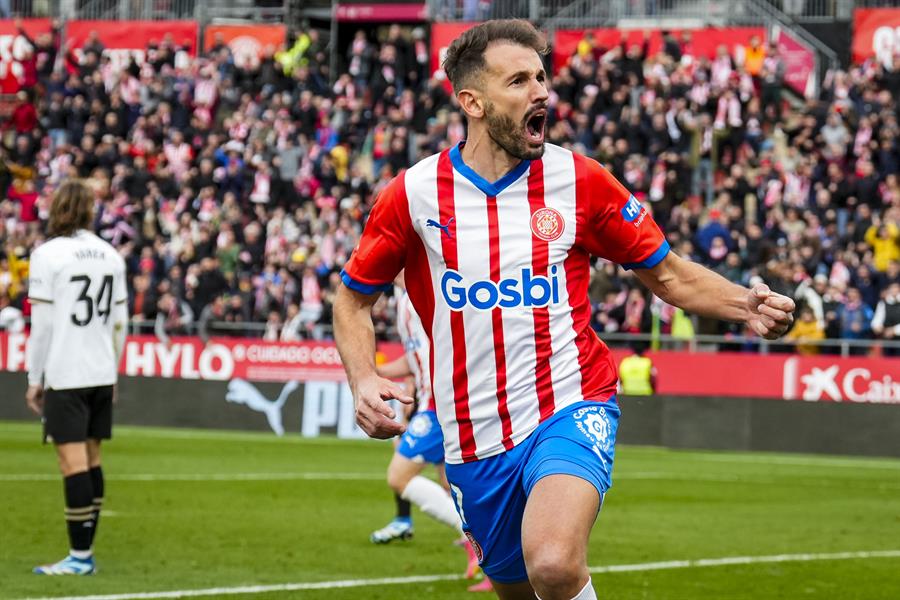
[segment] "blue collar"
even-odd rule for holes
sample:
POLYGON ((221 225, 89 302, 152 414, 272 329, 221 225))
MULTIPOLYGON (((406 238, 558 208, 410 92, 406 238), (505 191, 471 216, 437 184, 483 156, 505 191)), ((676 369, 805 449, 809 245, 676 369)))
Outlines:
POLYGON ((520 178, 526 171, 530 165, 531 160, 523 160, 514 168, 505 175, 493 183, 489 182, 477 173, 463 161, 460 150, 464 142, 460 142, 451 149, 449 153, 450 159, 454 168, 481 191, 490 197, 496 197, 505 189, 520 178))

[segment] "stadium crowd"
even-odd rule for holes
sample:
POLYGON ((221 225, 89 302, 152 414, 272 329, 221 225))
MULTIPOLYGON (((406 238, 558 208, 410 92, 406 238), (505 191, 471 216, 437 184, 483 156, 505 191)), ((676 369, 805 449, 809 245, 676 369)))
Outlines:
MULTIPOLYGON (((465 125, 440 74, 430 77, 430 53, 424 30, 393 25, 376 38, 359 31, 344 53, 340 75, 330 84, 327 48, 313 29, 277 52, 270 48, 257 65, 238 65, 223 42, 196 58, 175 62, 179 51, 167 38, 148 48, 146 63, 116 64, 93 36, 75 53, 55 31, 32 40, 18 94, 4 125, 0 156, 0 311, 0 324, 15 327, 17 310, 27 317, 27 254, 43 240, 50 196, 63 177, 89 178, 97 193, 96 231, 122 251, 128 263, 131 313, 138 329, 161 337, 195 332, 202 336, 240 334, 250 322, 264 338, 288 340, 327 336, 339 271, 355 245, 378 191, 402 168, 465 138, 465 125)), ((828 74, 816 99, 788 101, 784 88, 785 66, 775 47, 753 41, 739 61, 723 46, 715 57, 694 56, 690 37, 667 35, 661 52, 648 54, 648 44, 602 48, 588 34, 567 63, 553 75, 547 140, 579 151, 604 163, 651 211, 677 253, 709 266, 731 280, 748 285, 760 279, 803 305, 793 338, 900 339, 900 196, 897 103, 900 98, 900 56, 889 70, 875 61, 828 74)), ((695 320, 647 295, 628 272, 601 260, 597 262, 590 289, 597 332, 660 332, 688 338, 697 333, 742 333, 733 327, 695 320)), ((378 335, 389 336, 392 305, 385 300, 376 309, 378 335)), ((818 347, 800 342, 797 350, 813 354, 818 347)))

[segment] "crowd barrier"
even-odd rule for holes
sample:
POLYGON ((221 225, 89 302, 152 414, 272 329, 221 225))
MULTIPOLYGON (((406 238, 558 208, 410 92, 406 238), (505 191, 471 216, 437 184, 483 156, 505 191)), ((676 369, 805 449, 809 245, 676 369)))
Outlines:
MULTIPOLYGON (((661 395, 649 397, 619 397, 622 414, 618 438, 621 443, 695 449, 744 450, 880 456, 900 456, 900 407, 868 403, 804 402, 712 396, 706 397, 661 395)), ((269 432, 273 435, 328 436, 344 439, 365 439, 365 435, 355 424, 352 394, 345 381, 316 381, 277 383, 248 382, 242 379, 223 381, 153 377, 121 377, 115 413, 115 424, 269 432)), ((26 381, 23 373, 0 372, 0 420, 38 420, 24 406, 26 381)), ((36 428, 35 443, 40 443, 36 428)))
MULTIPOLYGON (((668 396, 755 398, 845 403, 900 404, 900 357, 877 357, 804 356, 789 354, 761 354, 734 352, 691 352, 680 350, 661 350, 647 353, 657 370, 657 393, 668 396)), ((332 341, 273 342, 247 338, 213 338, 206 345, 195 337, 176 337, 164 344, 152 335, 128 336, 119 370, 122 376, 183 380, 228 381, 236 379, 263 382, 320 381, 343 381, 345 377, 336 346, 332 341)), ((0 371, 24 372, 27 334, 0 333, 0 371)), ((379 360, 388 361, 401 355, 404 349, 397 341, 379 344, 379 360)), ((617 362, 631 352, 627 349, 612 348, 613 357, 617 362)))
MULTIPOLYGON (((657 396, 623 398, 622 442, 684 448, 788 451, 900 456, 900 358, 854 358, 663 351, 649 353, 659 371, 657 396)), ((167 345, 149 336, 131 336, 122 359, 116 422, 121 424, 267 431, 313 437, 328 435, 358 440, 366 437, 355 424, 353 400, 333 342, 284 343, 217 338, 204 345, 194 338, 177 338, 167 345)), ((24 406, 25 334, 0 334, 0 419, 33 419, 24 406)), ((403 353, 399 343, 379 345, 380 360, 389 360, 403 353)), ((617 361, 629 352, 617 348, 612 352, 617 361)))

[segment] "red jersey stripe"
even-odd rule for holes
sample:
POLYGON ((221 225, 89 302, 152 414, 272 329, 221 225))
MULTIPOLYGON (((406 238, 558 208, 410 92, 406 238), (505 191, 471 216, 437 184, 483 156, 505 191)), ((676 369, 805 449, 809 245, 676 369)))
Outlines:
MULTIPOLYGON (((535 348, 536 352, 536 386, 539 404, 540 422, 555 414, 555 406, 550 359, 552 352, 549 309, 545 307, 533 308, 535 348)), ((535 160, 531 162, 528 178, 528 199, 531 215, 545 206, 543 161, 535 160)), ((549 244, 532 233, 532 271, 535 276, 548 276, 549 244)))
MULTIPOLYGON (((502 311, 501 307, 494 307, 491 314, 492 322, 497 386, 498 414, 501 421, 502 443, 507 450, 512 449, 514 445, 511 439, 512 433, 512 427, 507 402, 507 390, 506 355, 504 339, 502 311)), ((500 247, 498 209, 496 197, 490 196, 486 200, 489 244, 490 278, 495 283, 500 284, 500 247)))
MULTIPOLYGON (((454 404, 463 462, 470 462, 477 460, 474 433, 469 408, 466 340, 465 335, 463 314, 458 311, 450 311, 450 321, 453 355, 453 370, 454 404)), ((443 151, 438 159, 437 172, 437 187, 439 218, 441 224, 446 224, 448 235, 441 234, 442 253, 447 270, 458 270, 458 253, 457 245, 454 188, 454 172, 448 151, 443 151)))
POLYGON ((587 297, 590 277, 590 257, 583 244, 584 231, 579 225, 587 222, 587 208, 590 201, 589 177, 587 159, 580 155, 573 153, 575 173, 576 223, 576 235, 575 242, 564 263, 569 302, 572 312, 573 328, 576 334, 575 342, 578 349, 578 359, 581 375, 582 395, 585 400, 605 400, 615 392, 615 374, 610 381, 609 373, 616 374, 617 369, 609 351, 590 326, 591 307, 589 302, 579 301, 587 297))
MULTIPOLYGON (((429 404, 429 409, 434 410, 436 401, 434 393, 433 374, 434 345, 433 340, 434 291, 431 282, 431 272, 425 247, 421 239, 415 232, 412 226, 408 207, 405 213, 401 214, 401 218, 405 217, 410 220, 402 224, 409 233, 408 238, 409 250, 406 255, 404 279, 409 297, 418 314, 429 340, 429 363, 427 373, 423 375, 428 378, 431 392, 429 404)), ((404 205, 408 206, 408 199, 406 195, 406 188, 404 184, 401 188, 404 196, 404 205)))

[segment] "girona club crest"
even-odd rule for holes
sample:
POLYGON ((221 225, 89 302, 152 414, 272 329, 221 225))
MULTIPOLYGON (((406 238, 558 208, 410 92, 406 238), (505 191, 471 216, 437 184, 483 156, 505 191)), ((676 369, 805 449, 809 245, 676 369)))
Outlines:
POLYGON ((539 209, 533 213, 531 220, 531 227, 533 234, 543 241, 555 241, 561 236, 565 228, 565 223, 562 216, 557 210, 547 207, 539 209))
POLYGON ((479 565, 483 560, 483 551, 479 543, 475 539, 471 532, 465 531, 465 535, 472 547, 476 555, 479 565))

